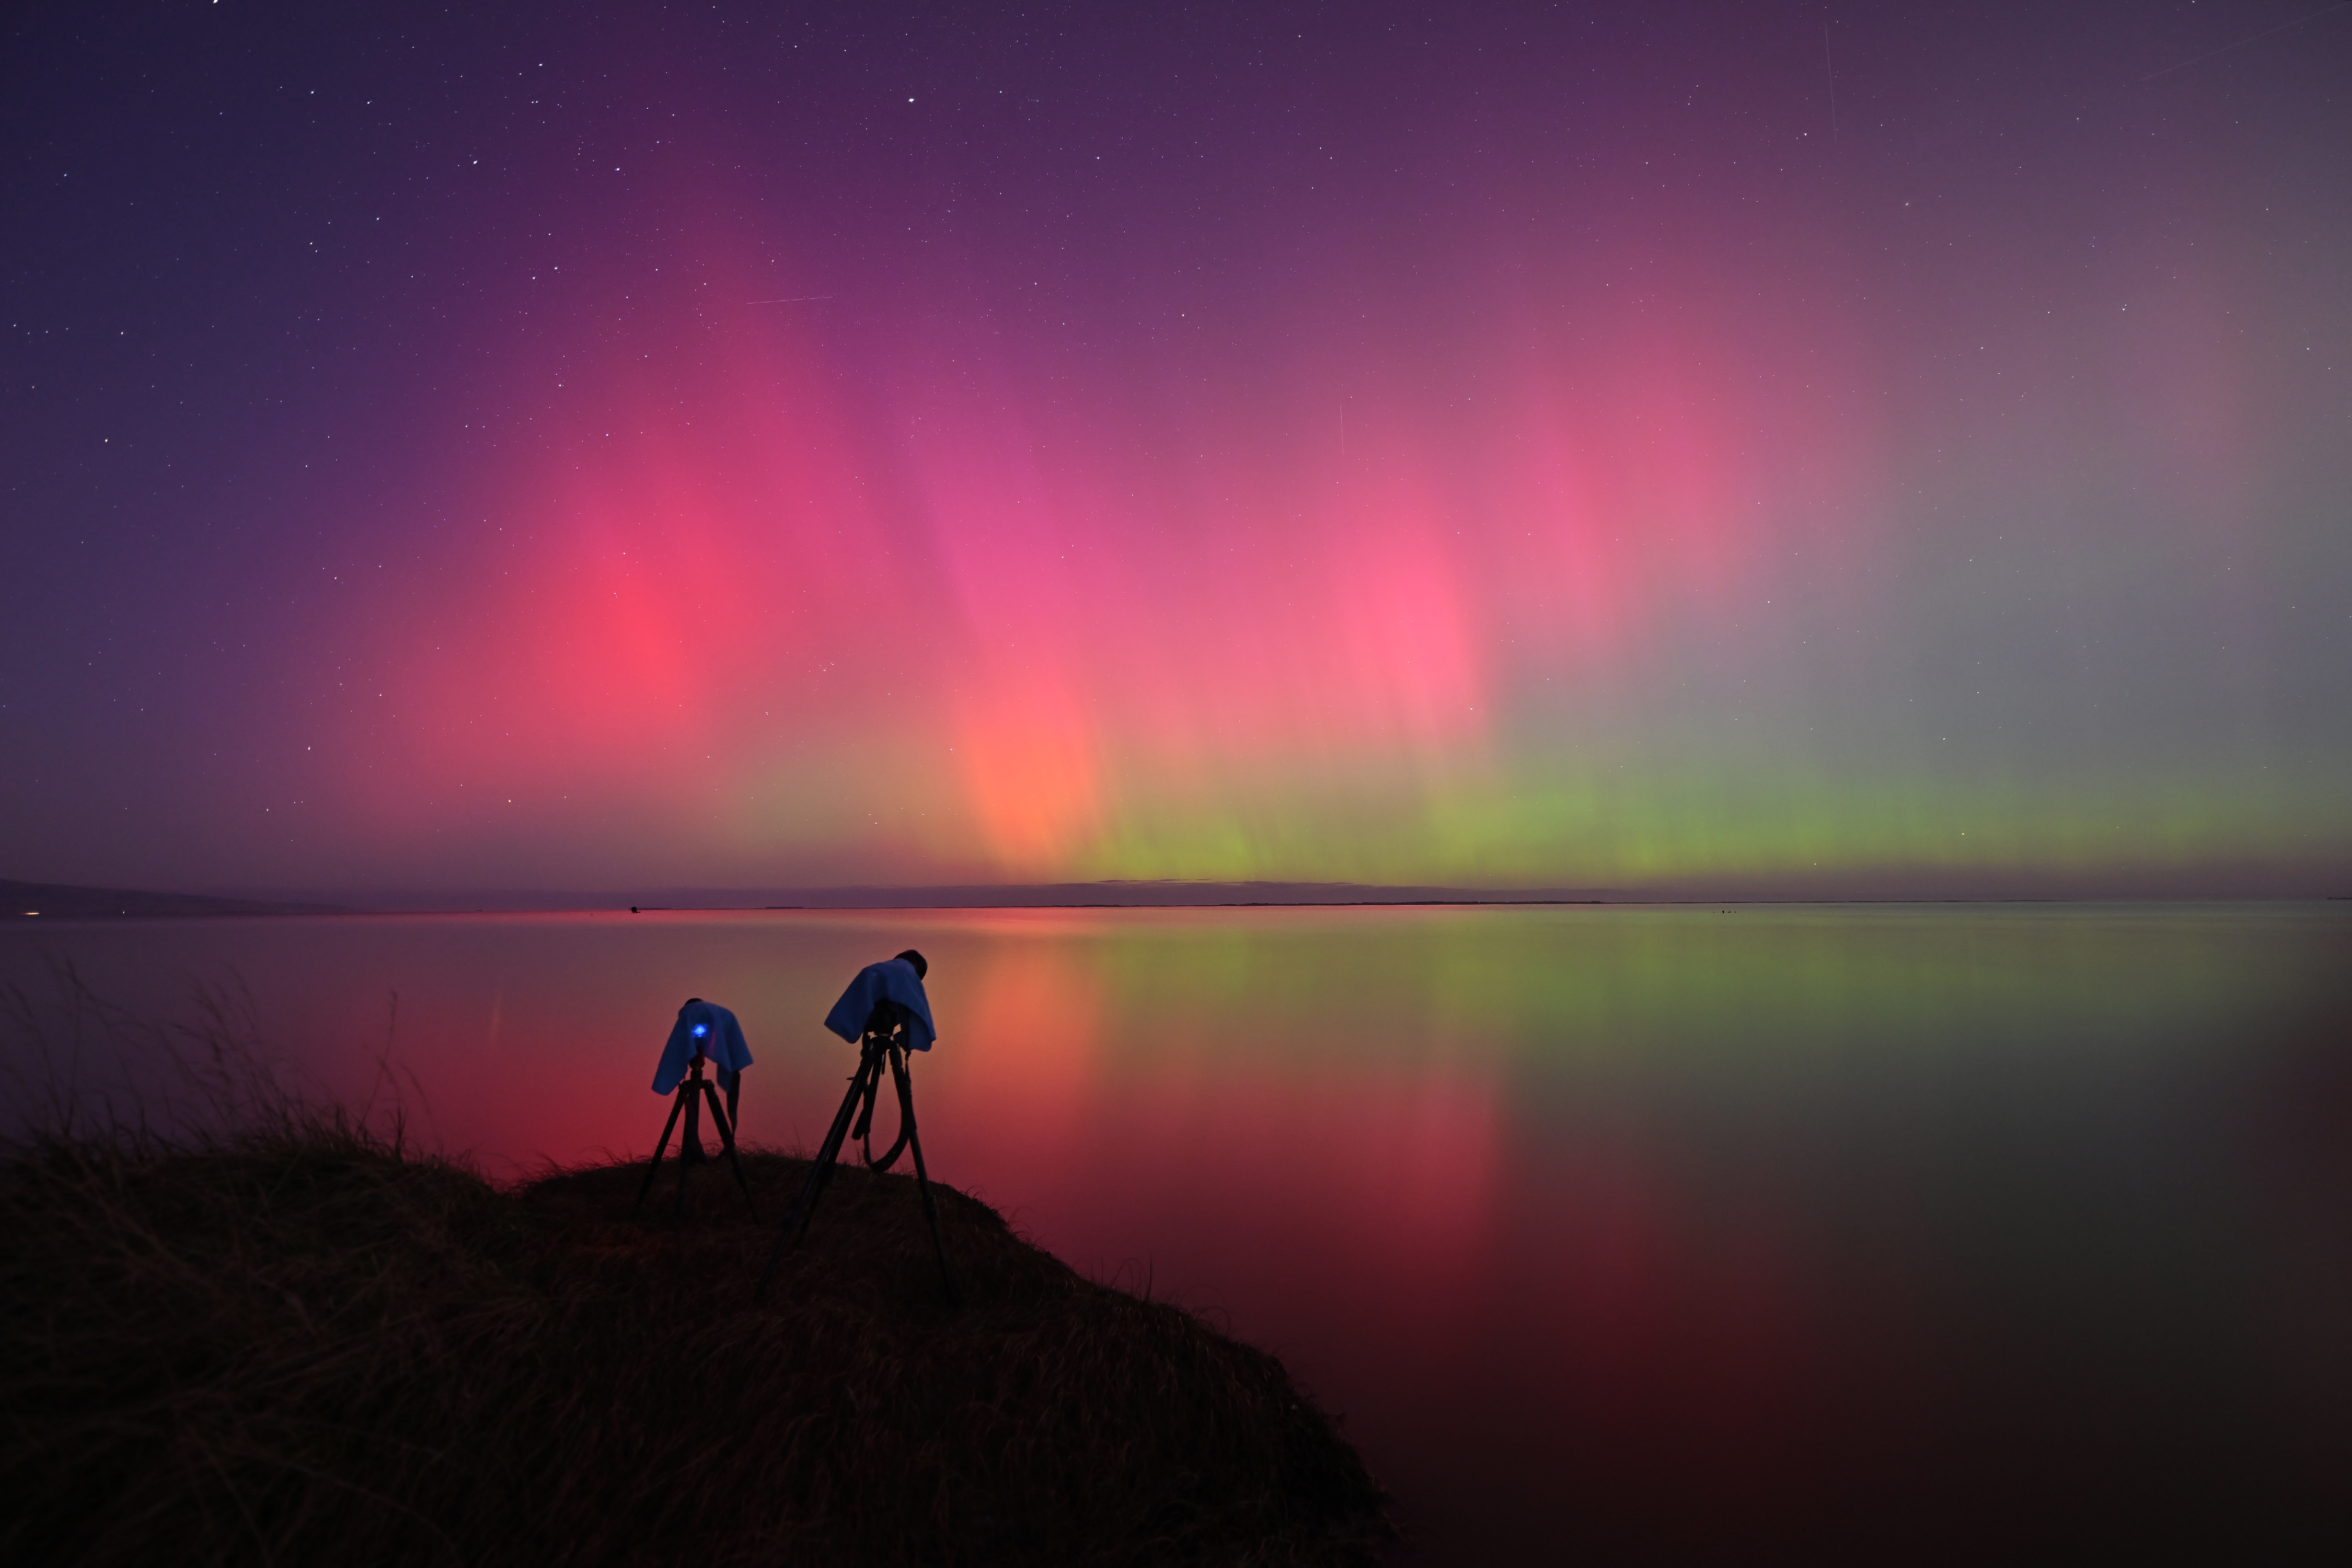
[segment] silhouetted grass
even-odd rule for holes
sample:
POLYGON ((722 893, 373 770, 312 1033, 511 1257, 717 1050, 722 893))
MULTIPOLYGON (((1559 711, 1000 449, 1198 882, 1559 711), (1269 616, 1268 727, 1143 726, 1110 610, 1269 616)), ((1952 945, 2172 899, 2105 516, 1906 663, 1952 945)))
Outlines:
POLYGON ((1091 1282, 1013 1234, 986 1205, 941 1188, 941 1226, 963 1305, 942 1300, 911 1181, 845 1167, 761 1307, 751 1289, 805 1162, 765 1152, 747 1160, 764 1223, 754 1225, 723 1165, 696 1170, 686 1223, 672 1220, 673 1166, 643 1212, 632 1207, 642 1165, 559 1172, 510 1193, 340 1111, 257 1095, 230 1131, 66 1130, 22 1140, 0 1163, 1 1557, 12 1563, 170 1562, 1299 1563, 1361 1561, 1385 1531, 1377 1489, 1358 1458, 1271 1356, 1230 1341, 1187 1311, 1091 1282))

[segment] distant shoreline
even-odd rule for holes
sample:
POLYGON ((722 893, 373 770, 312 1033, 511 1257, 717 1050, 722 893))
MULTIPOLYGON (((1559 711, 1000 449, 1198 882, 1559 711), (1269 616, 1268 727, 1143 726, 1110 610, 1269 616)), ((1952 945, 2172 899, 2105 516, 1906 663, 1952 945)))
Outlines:
POLYGON ((0 902, 6 919, 200 918, 346 914, 368 912, 343 906, 286 900, 270 900, 0 880, 0 902))
POLYGON ((389 891, 348 894, 349 902, 141 890, 0 880, 0 922, 122 919, 198 919, 409 914, 631 912, 643 914, 950 910, 1545 908, 1861 905, 2061 904, 2099 902, 2352 902, 2352 895, 2309 891, 2178 890, 1916 892, 1479 889, 1293 883, 1127 882, 782 889, 665 889, 639 894, 527 889, 442 894, 389 891))

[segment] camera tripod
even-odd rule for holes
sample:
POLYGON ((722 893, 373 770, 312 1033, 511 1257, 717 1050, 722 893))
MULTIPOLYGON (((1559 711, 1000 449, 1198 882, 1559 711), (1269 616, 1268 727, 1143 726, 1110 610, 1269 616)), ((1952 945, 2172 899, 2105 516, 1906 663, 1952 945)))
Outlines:
POLYGON ((703 1077, 706 1058, 698 1049, 690 1062, 688 1076, 677 1085, 670 1111, 642 1184, 636 1205, 641 1206, 653 1187, 665 1150, 683 1111, 686 1124, 678 1146, 678 1182, 675 1210, 680 1217, 684 1215, 688 1176, 693 1164, 710 1162, 711 1156, 702 1149, 698 1131, 702 1104, 706 1099, 726 1155, 756 1221, 756 1210, 737 1151, 730 1110, 740 1092, 740 1079, 729 1095, 729 1106, 722 1107, 716 1086, 703 1077))
POLYGON ((905 1008, 887 1001, 876 1006, 862 1031, 860 1062, 805 1180, 782 1220, 780 1236, 755 1292, 755 1300, 762 1299, 778 1263, 801 1239, 840 1155, 844 1137, 854 1135, 860 1141, 865 1163, 869 1169, 887 1173, 903 1150, 911 1148, 922 1207, 947 1299, 952 1304, 958 1300, 939 1233, 936 1211, 917 1126, 907 1053, 912 1036, 905 1008), (896 1087, 900 1114, 898 1138, 878 1160, 871 1151, 871 1127, 882 1069, 886 1061, 896 1087))

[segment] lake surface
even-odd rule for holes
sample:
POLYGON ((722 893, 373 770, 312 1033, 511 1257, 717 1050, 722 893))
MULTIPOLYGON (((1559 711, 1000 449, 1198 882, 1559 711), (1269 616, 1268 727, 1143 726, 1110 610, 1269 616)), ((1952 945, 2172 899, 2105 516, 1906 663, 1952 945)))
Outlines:
POLYGON ((2352 907, 2139 905, 689 913, 25 923, 0 930, 0 969, 47 1037, 46 1065, 18 1018, 6 1040, 17 1073, 79 1073, 84 1097, 154 1070, 141 1039, 85 1018, 77 1055, 55 973, 68 959, 89 991, 136 1018, 192 1018, 199 989, 248 994, 259 1034, 298 1083, 356 1101, 379 1088, 379 1058, 410 1077, 410 1123, 504 1179, 601 1154, 648 1152, 667 1108, 646 1087, 675 1008, 691 994, 736 1009, 758 1061, 744 1078, 744 1136, 790 1147, 820 1138, 855 1058, 819 1022, 855 970, 911 944, 929 955, 940 1045, 915 1068, 929 1163, 1082 1270, 1189 1303, 1282 1357, 1368 1455, 1431 1563, 1838 1554, 1882 1559, 2021 1555, 2210 1529, 2236 1542, 2310 1524, 2352 1462, 2352 907))

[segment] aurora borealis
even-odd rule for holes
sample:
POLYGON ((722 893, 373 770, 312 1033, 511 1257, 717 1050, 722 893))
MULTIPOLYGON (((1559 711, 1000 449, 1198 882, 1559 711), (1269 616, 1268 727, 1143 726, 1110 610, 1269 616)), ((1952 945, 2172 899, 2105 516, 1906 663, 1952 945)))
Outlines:
POLYGON ((226 3, 19 17, 7 49, 0 657, 0 846, 12 878, 183 888, 784 886, 1188 879, 1843 893, 2352 892, 2352 11, 2255 4, 1820 7, 509 7, 491 16, 226 3))

